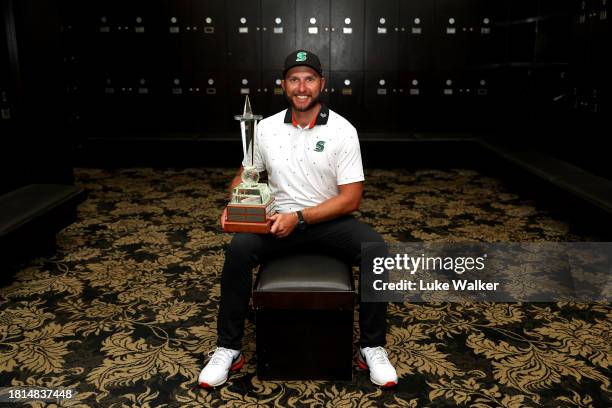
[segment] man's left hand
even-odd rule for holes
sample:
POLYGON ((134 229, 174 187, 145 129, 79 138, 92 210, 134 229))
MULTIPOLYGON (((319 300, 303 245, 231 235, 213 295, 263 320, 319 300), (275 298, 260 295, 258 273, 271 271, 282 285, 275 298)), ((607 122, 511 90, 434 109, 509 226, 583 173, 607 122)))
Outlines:
POLYGON ((270 232, 272 234, 279 238, 283 238, 286 237, 292 233, 296 226, 298 221, 297 213, 294 212, 290 213, 278 213, 271 216, 270 218, 273 222, 270 232))

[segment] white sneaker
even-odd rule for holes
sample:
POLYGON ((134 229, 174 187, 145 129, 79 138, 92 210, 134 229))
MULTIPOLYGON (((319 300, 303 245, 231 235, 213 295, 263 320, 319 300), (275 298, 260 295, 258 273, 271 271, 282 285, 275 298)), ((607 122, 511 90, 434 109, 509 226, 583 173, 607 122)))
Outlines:
POLYGON ((390 362, 386 350, 381 346, 377 347, 369 347, 361 348, 358 357, 357 362, 360 369, 369 369, 370 373, 370 380, 376 385, 384 387, 392 387, 398 384, 398 377, 395 369, 390 362))
POLYGON ((227 381, 229 371, 236 371, 243 366, 245 361, 240 351, 221 347, 218 347, 212 355, 209 361, 200 373, 198 382, 201 387, 206 388, 215 387, 221 385, 227 381))

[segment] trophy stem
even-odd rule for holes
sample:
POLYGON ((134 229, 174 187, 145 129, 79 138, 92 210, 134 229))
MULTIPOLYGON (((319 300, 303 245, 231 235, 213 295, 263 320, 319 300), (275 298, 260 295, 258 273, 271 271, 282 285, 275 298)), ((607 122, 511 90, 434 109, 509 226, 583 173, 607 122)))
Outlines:
POLYGON ((225 211, 223 226, 224 230, 228 232, 268 233, 272 223, 269 217, 275 213, 276 208, 275 201, 267 184, 259 182, 259 173, 256 169, 254 159, 257 122, 262 116, 253 114, 249 100, 247 95, 243 114, 234 116, 236 120, 240 121, 245 162, 241 177, 242 182, 233 189, 232 197, 225 211))

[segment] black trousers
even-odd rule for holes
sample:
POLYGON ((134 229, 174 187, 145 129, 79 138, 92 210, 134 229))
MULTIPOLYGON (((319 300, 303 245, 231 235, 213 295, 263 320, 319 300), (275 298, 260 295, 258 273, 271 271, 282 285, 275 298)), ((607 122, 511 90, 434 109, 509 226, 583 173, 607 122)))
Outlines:
MULTIPOLYGON (((218 335, 217 346, 240 350, 252 289, 252 271, 255 266, 267 259, 284 255, 288 253, 314 251, 325 253, 341 258, 354 265, 361 262, 361 242, 384 242, 381 236, 368 225, 349 215, 334 220, 309 226, 305 231, 294 230, 287 238, 277 238, 272 235, 264 235, 243 233, 235 234, 226 252, 221 281, 221 294, 217 328, 218 335)), ((360 347, 385 346, 387 303, 361 302, 360 307, 360 347)), ((372 256, 387 256, 386 250, 380 246, 374 251, 385 251, 380 254, 372 254, 372 256)))

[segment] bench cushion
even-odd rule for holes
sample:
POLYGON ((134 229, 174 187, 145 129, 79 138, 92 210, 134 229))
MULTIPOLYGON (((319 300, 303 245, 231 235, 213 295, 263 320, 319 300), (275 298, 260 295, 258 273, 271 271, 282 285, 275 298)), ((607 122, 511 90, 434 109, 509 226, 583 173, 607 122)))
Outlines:
POLYGON ((355 296, 351 266, 338 259, 330 256, 315 254, 299 254, 276 259, 263 264, 260 269, 253 293, 253 306, 258 309, 330 309, 345 310, 353 308, 355 296))
POLYGON ((32 184, 17 189, 0 196, 0 237, 5 235, 38 217, 46 213, 71 201, 78 199, 83 193, 82 189, 71 185, 49 184, 32 184))
POLYGON ((352 290, 350 266, 339 260, 329 256, 314 254, 308 254, 284 257, 270 261, 262 265, 257 290, 265 292, 284 291, 348 291, 352 290))

